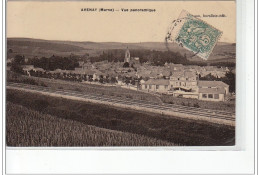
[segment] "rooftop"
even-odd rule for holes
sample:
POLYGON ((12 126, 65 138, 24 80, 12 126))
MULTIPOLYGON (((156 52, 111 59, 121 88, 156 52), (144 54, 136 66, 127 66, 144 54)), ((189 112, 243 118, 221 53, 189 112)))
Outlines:
POLYGON ((205 93, 220 94, 225 94, 225 89, 223 88, 199 88, 199 93, 205 93))
POLYGON ((221 81, 198 81, 198 86, 201 87, 228 87, 230 86, 225 83, 221 81))
POLYGON ((149 80, 143 83, 143 84, 148 85, 169 85, 169 80, 163 79, 149 79, 149 80))
POLYGON ((173 71, 172 74, 173 77, 179 77, 177 78, 182 77, 188 78, 195 77, 197 76, 195 71, 173 71))

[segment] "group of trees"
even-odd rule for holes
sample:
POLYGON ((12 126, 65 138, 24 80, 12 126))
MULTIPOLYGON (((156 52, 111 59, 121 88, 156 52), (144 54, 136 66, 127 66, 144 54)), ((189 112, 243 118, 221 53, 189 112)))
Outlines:
MULTIPOLYGON (((29 72, 30 76, 39 77, 47 78, 52 79, 59 79, 69 81, 76 81, 80 82, 85 81, 93 81, 93 75, 83 75, 72 73, 54 73, 38 71, 30 70, 29 72)), ((24 74, 27 74, 25 71, 24 74)))
MULTIPOLYGON (((32 71, 29 71, 30 76, 47 78, 54 79, 58 79, 70 81, 84 82, 82 81, 96 82, 103 83, 114 84, 118 82, 116 78, 117 77, 114 77, 109 75, 103 76, 105 75, 100 75, 98 78, 94 79, 93 75, 83 75, 72 73, 52 73, 48 72, 36 71, 30 70, 32 71)), ((123 82, 127 84, 137 85, 140 84, 140 80, 143 78, 131 77, 123 76, 119 76, 119 77, 122 81, 123 82)), ((25 72, 23 72, 23 74, 28 74, 25 72)))
POLYGON ((111 84, 117 83, 117 81, 115 77, 105 76, 105 78, 102 74, 99 78, 100 79, 95 81, 99 81, 101 83, 113 83, 111 84))
MULTIPOLYGON (((187 59, 186 54, 182 55, 178 52, 166 51, 158 51, 152 50, 138 49, 135 49, 131 50, 131 57, 139 57, 140 63, 149 62, 153 65, 156 66, 163 66, 167 61, 167 63, 171 63, 187 65, 192 65, 207 66, 209 62, 197 61, 192 61, 187 59)), ((104 51, 98 56, 93 57, 88 57, 88 58, 92 63, 94 62, 98 62, 106 60, 109 62, 123 62, 124 60, 125 54, 125 50, 121 49, 114 49, 110 50, 104 51)), ((230 67, 235 67, 235 63, 231 62, 213 62, 215 63, 210 63, 211 66, 230 67)))
MULTIPOLYGON (((156 66, 163 66, 166 62, 171 63, 187 64, 189 61, 185 58, 187 57, 183 56, 178 52, 163 51, 147 50, 131 50, 131 57, 139 57, 140 63, 143 63, 148 61, 152 64, 156 66)), ((89 57, 89 60, 92 62, 97 62, 106 60, 110 62, 123 62, 124 60, 125 54, 125 50, 115 49, 113 50, 103 51, 103 53, 101 55, 93 57, 89 57)))
POLYGON ((12 61, 11 64, 11 71, 18 72, 16 73, 21 73, 23 72, 22 67, 23 64, 24 66, 25 62, 25 57, 20 55, 16 55, 12 61))
POLYGON ((54 55, 48 58, 44 57, 37 59, 33 59, 29 60, 28 64, 34 65, 34 67, 37 67, 45 69, 43 70, 52 71, 57 69, 68 70, 74 70, 76 66, 77 68, 79 65, 77 58, 76 58, 72 56, 68 57, 66 57, 54 56, 54 55))
POLYGON ((68 70, 74 70, 76 66, 77 67, 79 66, 78 59, 75 57, 71 55, 70 57, 66 57, 54 56, 54 55, 48 58, 44 57, 40 58, 29 59, 27 63, 25 63, 25 57, 20 55, 16 55, 12 61, 11 64, 11 70, 18 73, 22 73, 22 65, 27 64, 34 65, 34 67, 42 68, 43 69, 47 71, 52 71, 57 69, 68 70))

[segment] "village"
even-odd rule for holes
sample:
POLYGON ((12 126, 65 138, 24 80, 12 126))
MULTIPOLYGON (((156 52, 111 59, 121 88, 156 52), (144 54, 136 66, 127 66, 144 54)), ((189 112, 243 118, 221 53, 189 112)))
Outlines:
POLYGON ((176 97, 186 98, 190 98, 207 101, 225 101, 229 99, 232 94, 229 92, 229 85, 221 81, 214 81, 200 80, 209 75, 219 78, 223 78, 230 69, 226 67, 207 66, 187 65, 167 63, 163 66, 153 66, 147 62, 141 64, 138 57, 131 57, 129 49, 126 48, 124 62, 110 62, 106 61, 90 63, 90 62, 78 61, 79 66, 72 70, 66 70, 58 69, 51 71, 47 71, 29 64, 22 65, 22 70, 25 75, 55 79, 60 79, 72 81, 78 81, 83 83, 96 84, 107 86, 118 86, 129 89, 141 91, 149 93, 172 95, 176 97))
MULTIPOLYGON (((241 54, 241 46, 238 42, 236 21, 237 17, 236 2, 186 2, 181 1, 143 2, 100 2, 28 2, 24 3, 20 2, 9 2, 6 7, 6 29, 3 59, 3 102, 4 144, 7 151, 22 148, 43 148, 93 150, 149 149, 166 151, 167 155, 160 158, 171 164, 168 153, 174 151, 207 149, 214 150, 216 146, 224 150, 238 146, 237 129, 241 116, 246 117, 243 109, 237 107, 243 102, 248 102, 248 95, 253 95, 252 88, 247 89, 248 81, 240 80, 254 78, 246 72, 248 65, 236 64, 243 59, 251 59, 250 55, 241 54), (219 18, 207 16, 217 14, 219 18), (241 96, 241 89, 247 92, 241 96)), ((157 158, 147 166, 142 166, 146 156, 133 167, 140 167, 137 171, 131 169, 132 163, 126 160, 123 154, 121 162, 111 165, 104 161, 105 166, 96 166, 97 172, 109 171, 116 174, 118 167, 128 168, 131 172, 157 172, 174 173, 157 158), (151 163, 159 170, 151 171, 151 163)), ((76 163, 76 173, 84 167, 91 168, 96 159, 100 163, 100 155, 89 156, 94 160, 86 161, 71 154, 73 158, 61 156, 76 163)), ((176 158, 177 165, 183 159, 185 167, 190 167, 187 156, 176 158)), ((32 160, 39 160, 47 165, 54 161, 45 162, 38 156, 32 160)), ((8 167, 14 167, 17 163, 10 163, 8 167)), ((68 160, 64 167, 69 168, 70 164, 68 160)), ((212 167, 216 165, 208 161, 212 167)), ((17 174, 21 174, 18 166, 17 174)))

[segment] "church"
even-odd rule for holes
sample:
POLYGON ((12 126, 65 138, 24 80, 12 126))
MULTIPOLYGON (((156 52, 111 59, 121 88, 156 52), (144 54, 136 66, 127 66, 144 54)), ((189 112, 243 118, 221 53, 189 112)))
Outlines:
POLYGON ((130 63, 130 57, 131 59, 130 55, 130 52, 128 48, 128 46, 125 53, 125 57, 124 62, 126 62, 130 63))
POLYGON ((128 46, 125 52, 125 55, 123 67, 132 67, 137 64, 141 64, 140 63, 139 57, 133 57, 131 58, 130 52, 128 48, 128 46))

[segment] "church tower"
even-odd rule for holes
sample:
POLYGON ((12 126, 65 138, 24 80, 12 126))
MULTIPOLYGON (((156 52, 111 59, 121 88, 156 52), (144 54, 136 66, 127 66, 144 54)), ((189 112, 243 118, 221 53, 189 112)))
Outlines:
POLYGON ((130 52, 127 46, 127 49, 125 53, 125 57, 124 62, 128 62, 129 64, 130 60, 130 52))

